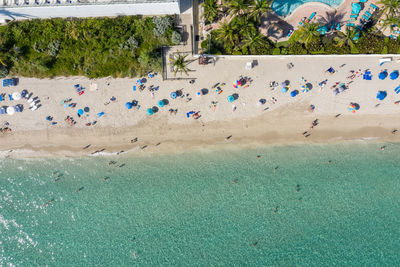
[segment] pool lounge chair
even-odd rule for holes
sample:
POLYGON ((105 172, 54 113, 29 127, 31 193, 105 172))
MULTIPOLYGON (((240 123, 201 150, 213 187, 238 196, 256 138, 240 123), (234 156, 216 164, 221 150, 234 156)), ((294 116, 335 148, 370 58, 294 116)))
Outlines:
POLYGON ((362 0, 358 1, 361 3, 365 3, 369 0, 362 0))
POLYGON ((341 30, 341 26, 340 23, 337 23, 336 28, 337 31, 340 31, 341 30))
POLYGON ((347 23, 346 26, 351 27, 355 27, 355 24, 353 23, 347 23))
POLYGON ((363 19, 364 17, 366 19, 366 23, 367 22, 371 19, 365 15, 363 15, 363 19))
POLYGON ((379 8, 377 6, 371 3, 370 6, 372 9, 376 10, 379 8))
POLYGON ((358 25, 355 27, 360 31, 362 31, 363 30, 362 26, 358 25))
POLYGON ((367 11, 366 11, 365 14, 370 17, 373 15, 369 12, 367 11))
POLYGON ((315 17, 316 13, 317 12, 313 12, 310 16, 309 19, 310 21, 315 17))
POLYGON ((350 18, 357 18, 359 16, 357 14, 354 14, 350 15, 350 18))

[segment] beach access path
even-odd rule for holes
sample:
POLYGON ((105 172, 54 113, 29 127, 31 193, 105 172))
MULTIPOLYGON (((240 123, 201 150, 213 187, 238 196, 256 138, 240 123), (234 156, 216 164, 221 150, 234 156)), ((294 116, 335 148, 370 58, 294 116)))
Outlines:
POLYGON ((393 57, 393 61, 379 66, 380 56, 297 56, 293 57, 236 57, 217 58, 212 64, 200 65, 195 61, 189 64, 189 78, 196 79, 192 85, 186 80, 170 80, 162 81, 161 74, 146 79, 146 89, 133 91, 137 79, 116 79, 108 78, 91 80, 81 77, 63 77, 52 79, 19 78, 18 86, 1 88, 1 92, 8 94, 25 89, 39 97, 42 106, 34 111, 29 110, 26 100, 3 100, 0 104, 6 106, 22 103, 26 110, 12 115, 0 115, 1 128, 7 121, 12 133, 0 133, 0 148, 2 156, 19 157, 60 156, 79 156, 105 149, 102 153, 116 153, 121 151, 133 153, 172 153, 190 149, 212 148, 216 146, 235 147, 252 147, 263 145, 336 142, 349 140, 400 141, 400 136, 391 132, 399 126, 400 105, 394 103, 400 99, 393 89, 400 85, 400 80, 378 79, 379 72, 386 68, 389 73, 399 68, 398 57, 393 57), (372 80, 364 80, 358 73, 354 79, 345 78, 351 75, 350 70, 363 71, 369 68, 373 75, 372 80), (167 99, 170 103, 151 116, 146 115, 146 109, 155 106, 161 99, 167 99), (251 86, 234 88, 233 84, 241 75, 252 78, 251 86), (288 93, 281 93, 281 86, 271 91, 270 82, 275 81, 280 84, 286 80, 291 81, 288 93), (348 89, 334 96, 330 87, 338 82, 348 84, 348 89), (126 109, 125 102, 137 100, 140 109, 126 109), (185 97, 171 100, 170 93, 181 89, 185 97), (382 102, 375 98, 379 90, 386 90, 388 95, 382 102), (357 103, 361 108, 355 113, 349 112, 349 103, 357 103), (306 79, 313 87, 308 93, 301 91, 306 79), (79 118, 76 111, 87 106, 91 110, 79 118), (211 87, 217 83, 225 83, 221 88, 223 92, 219 94, 211 87), (77 83, 87 89, 79 96, 74 87, 77 83), (257 65, 250 70, 245 69, 246 63, 257 60, 257 65), (227 96, 237 94, 239 98, 232 103, 227 102, 227 96), (186 117, 189 111, 199 112, 200 118, 186 117), (72 99, 69 103, 76 103, 75 107, 64 107, 62 101, 72 99), (63 119, 72 116, 76 123, 73 127, 63 119), (208 89, 208 95, 195 96, 202 89, 208 89), (322 90, 317 84, 327 79, 327 83, 322 90), (311 122, 318 119, 318 125, 310 130, 311 122), (325 71, 332 66, 336 71, 333 75, 325 71), (295 97, 289 96, 294 89, 300 93, 295 97), (149 86, 159 87, 157 91, 149 92, 149 86), (45 119, 52 115, 55 126, 45 119), (315 106, 314 113, 307 110, 310 104, 315 106), (169 109, 178 109, 177 115, 170 114, 169 109), (311 135, 306 138, 301 134, 306 131, 311 135), (287 63, 293 63, 294 68, 288 69, 287 63), (258 103, 261 98, 267 102, 262 105, 258 103), (104 112, 104 116, 98 117, 99 112, 104 112), (137 136, 138 142, 130 143, 137 136), (85 125, 96 121, 96 125, 85 125))

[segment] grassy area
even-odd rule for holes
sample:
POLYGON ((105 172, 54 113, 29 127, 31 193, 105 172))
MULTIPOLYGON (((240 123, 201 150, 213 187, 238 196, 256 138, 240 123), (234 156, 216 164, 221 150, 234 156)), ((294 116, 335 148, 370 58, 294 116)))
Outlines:
POLYGON ((32 77, 50 77, 59 76, 82 75, 92 78, 109 76, 118 77, 131 77, 151 71, 161 71, 161 46, 173 44, 173 26, 171 17, 163 17, 145 18, 138 16, 126 16, 114 18, 62 19, 28 20, 18 22, 12 22, 5 26, 0 26, 0 57, 1 75, 8 71, 13 75, 32 77))

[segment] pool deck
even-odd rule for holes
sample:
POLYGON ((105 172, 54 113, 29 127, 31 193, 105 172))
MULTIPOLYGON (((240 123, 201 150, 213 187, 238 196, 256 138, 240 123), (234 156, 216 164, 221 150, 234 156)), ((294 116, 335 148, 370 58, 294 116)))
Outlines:
MULTIPOLYGON (((334 20, 336 23, 340 23, 342 32, 346 29, 346 25, 350 19, 351 11, 351 4, 359 1, 349 0, 344 0, 341 5, 335 8, 322 3, 316 2, 305 3, 297 8, 293 13, 286 17, 282 17, 272 13, 273 14, 263 15, 260 28, 261 33, 269 37, 274 41, 279 42, 288 40, 287 34, 291 30, 295 30, 299 27, 299 23, 303 17, 307 18, 314 12, 316 12, 316 16, 312 21, 321 23, 323 25, 334 20)), ((368 0, 360 12, 356 21, 352 22, 356 25, 360 25, 360 20, 365 12, 369 8, 371 3, 379 7, 378 0, 368 0)))

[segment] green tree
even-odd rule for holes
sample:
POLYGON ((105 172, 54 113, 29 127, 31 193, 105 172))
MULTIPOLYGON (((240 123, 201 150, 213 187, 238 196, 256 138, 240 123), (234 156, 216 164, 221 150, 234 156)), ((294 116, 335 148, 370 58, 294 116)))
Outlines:
POLYGON ((202 5, 204 9, 203 17, 206 21, 206 23, 214 23, 217 18, 219 14, 219 6, 216 1, 217 0, 205 0, 202 4, 202 5))
POLYGON ((172 66, 174 70, 174 74, 176 77, 177 72, 180 72, 180 74, 185 73, 187 76, 189 70, 187 66, 188 62, 185 58, 189 55, 183 55, 183 54, 179 52, 176 54, 171 58, 170 59, 171 66, 172 66))
POLYGON ((229 0, 226 5, 228 9, 230 14, 234 16, 243 15, 247 15, 249 11, 249 7, 250 5, 248 1, 249 0, 229 0))
POLYGON ((253 6, 252 4, 250 7, 251 11, 250 12, 251 17, 253 17, 258 24, 260 24, 262 15, 267 13, 271 11, 272 10, 271 5, 272 2, 269 0, 254 0, 253 6))
POLYGON ((216 29, 217 35, 216 39, 223 42, 225 47, 228 48, 228 49, 233 47, 235 43, 237 37, 236 32, 236 30, 232 22, 231 23, 225 22, 224 22, 220 24, 220 28, 216 29))
POLYGON ((303 26, 299 27, 297 31, 296 32, 297 40, 300 42, 305 44, 306 46, 315 41, 319 39, 320 35, 319 30, 318 32, 319 24, 317 23, 305 23, 303 26))
POLYGON ((399 0, 382 0, 379 2, 377 2, 383 6, 381 10, 382 10, 382 13, 387 15, 392 16, 398 15, 399 5, 400 4, 399 0))
POLYGON ((338 32, 338 35, 334 37, 334 41, 336 42, 336 46, 338 47, 342 47, 345 45, 349 46, 350 48, 354 50, 355 46, 355 44, 359 38, 360 36, 360 31, 354 29, 349 27, 347 27, 345 33, 341 32, 338 32))

